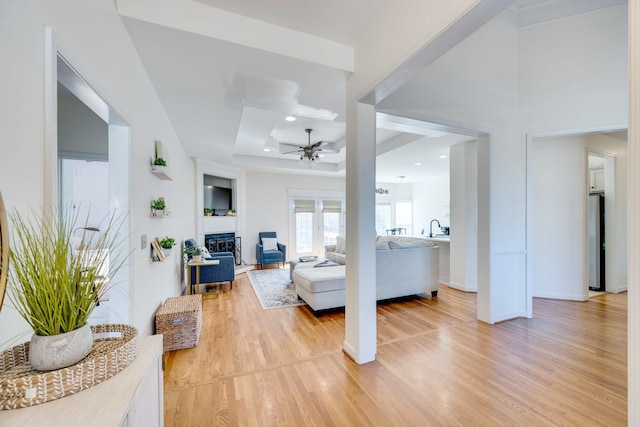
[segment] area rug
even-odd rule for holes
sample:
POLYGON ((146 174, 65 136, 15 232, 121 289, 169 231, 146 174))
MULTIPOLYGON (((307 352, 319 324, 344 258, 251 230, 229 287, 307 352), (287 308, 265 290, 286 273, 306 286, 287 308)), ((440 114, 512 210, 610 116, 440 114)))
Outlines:
POLYGON ((255 293, 263 309, 269 309, 305 305, 304 301, 299 300, 295 291, 295 285, 290 282, 289 268, 284 269, 251 270, 246 273, 249 278, 255 293))

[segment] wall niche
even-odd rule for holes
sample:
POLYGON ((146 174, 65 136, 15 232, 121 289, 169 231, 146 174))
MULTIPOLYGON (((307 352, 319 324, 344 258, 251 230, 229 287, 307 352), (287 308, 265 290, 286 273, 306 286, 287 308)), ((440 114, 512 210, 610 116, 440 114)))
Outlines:
POLYGON ((209 214, 213 216, 226 216, 230 211, 235 210, 235 180, 206 174, 203 175, 203 206, 205 215, 209 214))

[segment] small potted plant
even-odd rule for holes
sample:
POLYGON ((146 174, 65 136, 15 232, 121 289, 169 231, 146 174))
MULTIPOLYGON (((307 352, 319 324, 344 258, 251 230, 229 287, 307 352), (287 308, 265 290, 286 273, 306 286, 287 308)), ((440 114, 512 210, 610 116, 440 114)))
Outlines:
POLYGON ((166 236, 159 241, 161 247, 167 255, 170 254, 171 250, 175 244, 175 239, 171 237, 167 236, 166 236))
POLYGON ((213 212, 213 210, 209 208, 204 208, 204 215, 207 216, 212 216, 213 212))
POLYGON ((184 248, 184 253, 187 257, 191 257, 191 260, 195 262, 201 262, 202 260, 201 250, 198 246, 194 246, 192 247, 188 247, 184 248))
POLYGON ((152 167, 153 170, 158 172, 163 171, 167 164, 166 160, 160 157, 158 157, 154 159, 152 167))
POLYGON ((165 202, 164 197, 160 197, 154 200, 153 200, 151 205, 152 213, 153 216, 164 216, 164 211, 166 207, 166 203, 165 202))

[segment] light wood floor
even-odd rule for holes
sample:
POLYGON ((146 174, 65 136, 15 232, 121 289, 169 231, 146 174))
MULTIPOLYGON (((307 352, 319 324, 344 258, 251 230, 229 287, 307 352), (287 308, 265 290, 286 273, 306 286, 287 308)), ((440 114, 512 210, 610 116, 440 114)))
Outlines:
POLYGON ((262 310, 245 274, 238 275, 232 291, 224 290, 218 298, 203 300, 203 326, 200 342, 196 348, 167 353, 165 371, 165 425, 170 426, 468 426, 536 426, 553 425, 576 426, 627 426, 626 347, 627 294, 597 296, 584 303, 534 299, 534 320, 518 319, 491 326, 476 321, 476 296, 441 286, 437 300, 411 299, 378 306, 378 344, 377 361, 358 366, 341 351, 344 334, 344 312, 336 312, 314 317, 306 307, 262 310))

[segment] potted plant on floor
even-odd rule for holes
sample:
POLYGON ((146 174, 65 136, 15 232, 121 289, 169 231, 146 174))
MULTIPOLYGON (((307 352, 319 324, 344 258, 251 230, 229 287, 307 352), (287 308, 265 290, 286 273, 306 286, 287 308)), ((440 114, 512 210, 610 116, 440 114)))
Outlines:
POLYGON ((168 255, 170 254, 171 250, 175 244, 175 239, 171 237, 167 236, 166 236, 159 241, 160 245, 163 249, 165 254, 168 255))
POLYGON ((166 203, 165 202, 164 197, 160 197, 154 200, 153 200, 151 205, 152 213, 153 216, 157 216, 161 217, 164 216, 164 211, 166 207, 166 203))
POLYGON ((201 250, 199 247, 195 246, 191 247, 188 247, 184 248, 184 253, 187 257, 187 261, 189 257, 190 256, 192 261, 196 262, 200 262, 202 261, 201 250))
POLYGON ((116 220, 114 215, 106 219, 97 227, 78 225, 77 217, 70 214, 60 214, 51 209, 38 213, 32 210, 29 218, 14 211, 10 216, 13 227, 10 254, 9 297, 17 311, 34 330, 30 345, 29 361, 34 369, 44 371, 58 369, 72 365, 83 359, 92 350, 93 336, 87 320, 108 288, 108 280, 123 266, 126 239, 121 236, 123 221, 116 220))

